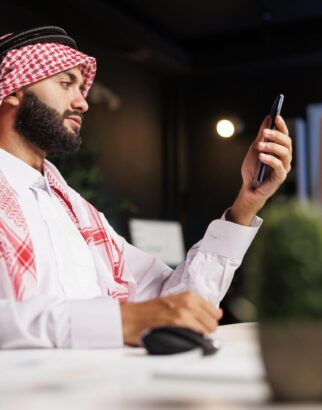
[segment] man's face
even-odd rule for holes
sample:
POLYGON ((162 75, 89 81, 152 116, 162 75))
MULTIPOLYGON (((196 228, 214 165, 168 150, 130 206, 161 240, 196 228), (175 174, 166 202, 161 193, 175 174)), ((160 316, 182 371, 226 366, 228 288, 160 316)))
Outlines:
POLYGON ((27 87, 22 91, 20 96, 21 100, 16 116, 15 129, 27 140, 48 155, 53 155, 58 156, 76 151, 79 147, 81 143, 80 133, 83 117, 83 113, 87 111, 88 107, 87 103, 81 92, 83 85, 81 72, 78 67, 75 67, 38 82, 27 87))

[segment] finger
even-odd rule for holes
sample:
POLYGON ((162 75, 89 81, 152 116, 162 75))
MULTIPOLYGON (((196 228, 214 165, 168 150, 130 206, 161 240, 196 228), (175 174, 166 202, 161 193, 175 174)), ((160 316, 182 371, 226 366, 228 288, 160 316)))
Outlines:
POLYGON ((187 291, 189 292, 184 292, 180 295, 181 294, 175 295, 180 299, 177 299, 182 306, 192 311, 196 311, 198 309, 203 309, 204 314, 206 314, 216 318, 221 316, 221 309, 217 309, 198 294, 194 292, 191 292, 187 291))
POLYGON ((197 320, 203 324, 203 325, 207 330, 207 332, 212 332, 216 329, 218 325, 218 321, 222 318, 223 314, 223 313, 222 309, 216 309, 216 315, 214 316, 210 314, 203 308, 201 309, 203 310, 195 312, 196 318, 197 320))
POLYGON ((275 130, 265 129, 264 132, 264 137, 266 141, 272 141, 279 144, 284 146, 289 149, 292 154, 292 142, 291 138, 287 135, 279 131, 275 130))
POLYGON ((223 310, 219 308, 213 308, 212 312, 211 310, 211 313, 209 309, 204 307, 205 306, 201 306, 203 316, 209 318, 216 319, 214 320, 219 321, 223 316, 223 310))
POLYGON ((283 118, 279 115, 278 115, 275 120, 275 123, 279 131, 283 133, 284 134, 289 135, 289 132, 286 124, 283 118))
POLYGON ((257 136, 255 140, 255 142, 257 142, 263 139, 263 135, 264 129, 267 129, 269 127, 270 123, 270 117, 268 114, 264 119, 261 125, 257 136))
POLYGON ((285 146, 290 147, 292 146, 292 139, 286 134, 278 130, 266 129, 264 129, 263 134, 264 134, 264 138, 267 139, 280 143, 285 146))
POLYGON ((190 320, 188 324, 193 325, 195 330, 201 333, 212 333, 217 329, 218 325, 218 321, 213 318, 209 318, 208 316, 207 320, 204 315, 200 315, 202 316, 197 316, 190 320))
POLYGON ((261 161, 265 164, 270 166, 278 179, 282 182, 286 179, 287 173, 286 169, 285 169, 281 160, 277 158, 272 155, 261 153, 259 155, 260 162, 261 161))
POLYGON ((204 315, 200 315, 202 316, 197 316, 196 319, 204 328, 205 330, 205 332, 210 333, 214 332, 215 330, 218 326, 218 322, 215 318, 211 317, 207 317, 204 315))
POLYGON ((281 160, 286 171, 289 171, 291 167, 290 165, 291 161, 291 157, 290 150, 286 147, 282 145, 274 143, 275 142, 259 142, 258 144, 258 148, 259 152, 262 152, 268 154, 274 155, 281 160))
POLYGON ((200 298, 200 305, 203 310, 209 315, 210 315, 218 320, 223 316, 223 312, 222 309, 218 308, 216 308, 212 305, 202 298, 200 298))
POLYGON ((215 308, 211 305, 198 295, 195 295, 192 303, 185 303, 183 308, 182 306, 178 313, 179 318, 182 316, 186 318, 188 323, 189 316, 200 323, 204 330, 204 332, 213 332, 218 325, 218 321, 222 316, 222 310, 215 308))
POLYGON ((216 329, 218 325, 217 321, 213 318, 209 317, 205 318, 205 315, 200 312, 192 311, 186 308, 179 308, 172 316, 168 325, 172 325, 189 328, 200 333, 211 333, 216 329))
POLYGON ((200 322, 208 332, 213 332, 218 325, 218 321, 223 315, 222 309, 215 308, 202 297, 196 293, 192 292, 187 292, 182 295, 183 297, 181 301, 183 308, 192 315, 194 316, 194 318, 200 322))

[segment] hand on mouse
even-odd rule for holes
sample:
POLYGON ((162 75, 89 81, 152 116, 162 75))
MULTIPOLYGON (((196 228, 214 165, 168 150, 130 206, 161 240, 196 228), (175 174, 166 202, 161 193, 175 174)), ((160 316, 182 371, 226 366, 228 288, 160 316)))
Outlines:
POLYGON ((200 333, 211 333, 217 328, 218 322, 222 317, 223 314, 222 309, 214 307, 196 293, 188 291, 165 297, 161 297, 144 302, 134 303, 121 303, 121 311, 123 331, 124 343, 132 345, 140 345, 140 334, 146 329, 167 326, 177 326, 189 328, 200 333))

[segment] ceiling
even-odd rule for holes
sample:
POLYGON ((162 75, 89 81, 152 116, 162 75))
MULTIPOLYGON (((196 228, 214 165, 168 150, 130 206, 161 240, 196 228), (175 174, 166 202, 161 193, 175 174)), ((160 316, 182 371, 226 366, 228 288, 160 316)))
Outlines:
POLYGON ((308 64, 322 60, 322 0, 316 0, 209 0, 173 0, 169 1, 155 0, 117 0, 113 1, 105 1, 157 34, 185 53, 193 68, 201 70, 235 65, 249 67, 253 64, 272 64, 276 60, 280 63, 300 64, 304 61, 308 64))
MULTIPOLYGON (((40 16, 43 22, 63 26, 76 37, 85 38, 89 41, 133 60, 155 65, 159 68, 197 72, 214 71, 219 69, 236 68, 247 69, 276 64, 297 66, 322 64, 322 0, 169 0, 56 0, 49 8, 45 3, 17 1, 9 4, 17 4, 28 14, 40 16)), ((23 17, 20 22, 16 17, 16 25, 26 27, 26 21, 31 22, 23 17)))
POLYGON ((230 34, 252 29, 260 29, 285 23, 292 22, 298 23, 322 16, 322 1, 286 0, 211 0, 173 0, 169 1, 159 0, 107 0, 103 3, 110 4, 157 32, 182 45, 189 47, 189 42, 215 35, 230 34))

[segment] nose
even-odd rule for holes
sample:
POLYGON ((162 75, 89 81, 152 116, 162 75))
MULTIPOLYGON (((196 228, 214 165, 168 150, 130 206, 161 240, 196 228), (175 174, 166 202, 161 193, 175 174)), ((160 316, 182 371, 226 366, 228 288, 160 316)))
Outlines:
POLYGON ((76 110, 81 112, 82 113, 86 112, 87 111, 89 107, 87 102, 80 90, 74 97, 71 104, 73 110, 76 110))

